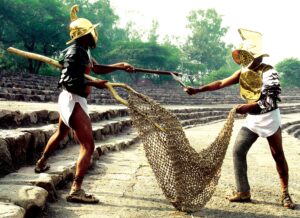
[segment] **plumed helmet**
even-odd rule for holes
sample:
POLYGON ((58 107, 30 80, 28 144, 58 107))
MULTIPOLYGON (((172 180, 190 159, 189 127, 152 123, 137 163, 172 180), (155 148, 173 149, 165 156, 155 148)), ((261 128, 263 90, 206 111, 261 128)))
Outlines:
POLYGON ((78 5, 74 5, 71 9, 71 22, 69 26, 71 40, 70 40, 65 44, 69 44, 75 40, 81 37, 90 33, 91 33, 95 43, 96 44, 98 40, 98 35, 96 30, 95 29, 99 24, 100 23, 93 25, 88 19, 82 18, 78 18, 77 15, 78 10, 79 12, 79 7, 78 5))
POLYGON ((269 55, 262 52, 262 34, 258 32, 253 31, 244 29, 238 29, 239 33, 243 41, 239 48, 237 49, 232 52, 232 56, 235 62, 238 64, 242 65, 243 67, 247 67, 251 65, 253 62, 255 58, 262 57, 268 57, 269 55))

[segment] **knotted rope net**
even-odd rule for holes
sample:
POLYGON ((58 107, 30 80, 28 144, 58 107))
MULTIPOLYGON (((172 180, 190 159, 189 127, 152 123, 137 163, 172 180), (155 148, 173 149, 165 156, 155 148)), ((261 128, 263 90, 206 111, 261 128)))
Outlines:
POLYGON ((235 113, 235 109, 231 110, 225 123, 222 129, 213 143, 205 149, 198 153, 189 143, 177 117, 169 111, 163 108, 153 100, 146 96, 129 90, 128 103, 129 113, 133 122, 133 126, 136 128, 143 143, 146 156, 158 182, 166 197, 173 205, 178 210, 190 212, 200 210, 209 200, 214 192, 220 176, 221 168, 229 143, 233 127, 235 113))

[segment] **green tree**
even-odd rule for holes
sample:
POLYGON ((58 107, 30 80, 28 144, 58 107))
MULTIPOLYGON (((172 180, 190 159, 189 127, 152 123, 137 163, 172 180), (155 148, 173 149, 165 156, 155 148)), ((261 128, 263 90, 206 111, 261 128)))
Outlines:
MULTIPOLYGON (((132 41, 130 42, 119 42, 119 44, 115 46, 115 48, 108 53, 109 59, 113 62, 126 61, 133 65, 137 68, 148 68, 158 70, 167 70, 174 71, 177 69, 180 62, 180 50, 176 47, 172 45, 168 44, 164 44, 160 45, 156 43, 152 42, 132 41)), ((138 73, 134 74, 130 74, 131 81, 136 82, 142 79, 150 79, 156 83, 160 83, 171 80, 171 77, 167 76, 159 76, 151 74, 143 74, 138 73)), ((119 80, 124 74, 119 73, 112 75, 113 79, 119 80)))
POLYGON ((209 72, 214 71, 219 69, 226 64, 226 59, 229 52, 229 47, 221 40, 227 32, 228 28, 226 27, 222 27, 222 19, 220 15, 213 9, 206 10, 191 11, 188 17, 188 23, 187 27, 190 29, 191 33, 183 47, 183 52, 184 50, 186 56, 184 60, 185 64, 183 62, 183 70, 190 74, 197 74, 200 72, 204 75, 208 74, 209 72), (190 62, 192 67, 190 69, 188 62, 190 62))
MULTIPOLYGON (((43 0, 26 0, 28 1, 16 0, 12 1, 8 0, 0 0, 0 25, 4 27, 1 31, 0 36, 0 40, 4 45, 4 47, 13 46, 32 52, 40 53, 47 56, 51 56, 58 50, 59 50, 67 38, 65 30, 66 28, 67 22, 66 7, 58 0, 51 0, 47 1, 43 0)), ((27 59, 27 70, 32 73, 37 73, 43 63, 34 61, 27 59)), ((11 64, 15 62, 12 60, 11 64)))
MULTIPOLYGON (((205 84, 210 83, 214 81, 221 80, 230 76, 235 72, 230 68, 225 67, 221 67, 221 68, 215 71, 213 71, 209 74, 204 77, 203 79, 203 83, 205 84)), ((239 67, 235 68, 238 69, 238 68, 239 67)))
POLYGON ((281 83, 283 86, 294 87, 300 87, 300 60, 296 58, 288 58, 278 63, 275 67, 278 72, 279 72, 280 76, 281 83))

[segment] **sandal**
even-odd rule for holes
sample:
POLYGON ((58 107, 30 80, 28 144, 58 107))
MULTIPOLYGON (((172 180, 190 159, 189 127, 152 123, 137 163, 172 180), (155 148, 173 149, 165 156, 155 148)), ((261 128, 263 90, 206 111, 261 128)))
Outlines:
POLYGON ((35 173, 42 173, 48 171, 50 169, 50 165, 46 165, 48 164, 45 165, 41 167, 40 168, 37 164, 34 169, 35 173))
POLYGON ((69 202, 80 203, 97 204, 99 201, 99 199, 98 199, 92 195, 88 194, 87 195, 83 189, 79 189, 77 190, 72 190, 68 196, 67 195, 66 200, 69 202))
POLYGON ((251 202, 251 196, 250 192, 237 192, 232 196, 226 198, 231 202, 251 202))
POLYGON ((294 209, 295 207, 295 205, 292 200, 289 194, 287 193, 282 193, 281 198, 281 203, 283 207, 290 209, 294 209))

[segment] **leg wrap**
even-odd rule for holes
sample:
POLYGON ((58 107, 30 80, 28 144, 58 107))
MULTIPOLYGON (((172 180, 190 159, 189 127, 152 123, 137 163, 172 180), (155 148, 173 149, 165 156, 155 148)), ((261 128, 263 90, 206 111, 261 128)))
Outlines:
POLYGON ((233 154, 234 170, 237 189, 238 192, 248 192, 250 191, 250 187, 247 176, 247 163, 246 156, 249 150, 253 143, 257 140, 258 136, 258 135, 254 133, 247 128, 246 127, 242 127, 237 136, 233 150, 233 154))

